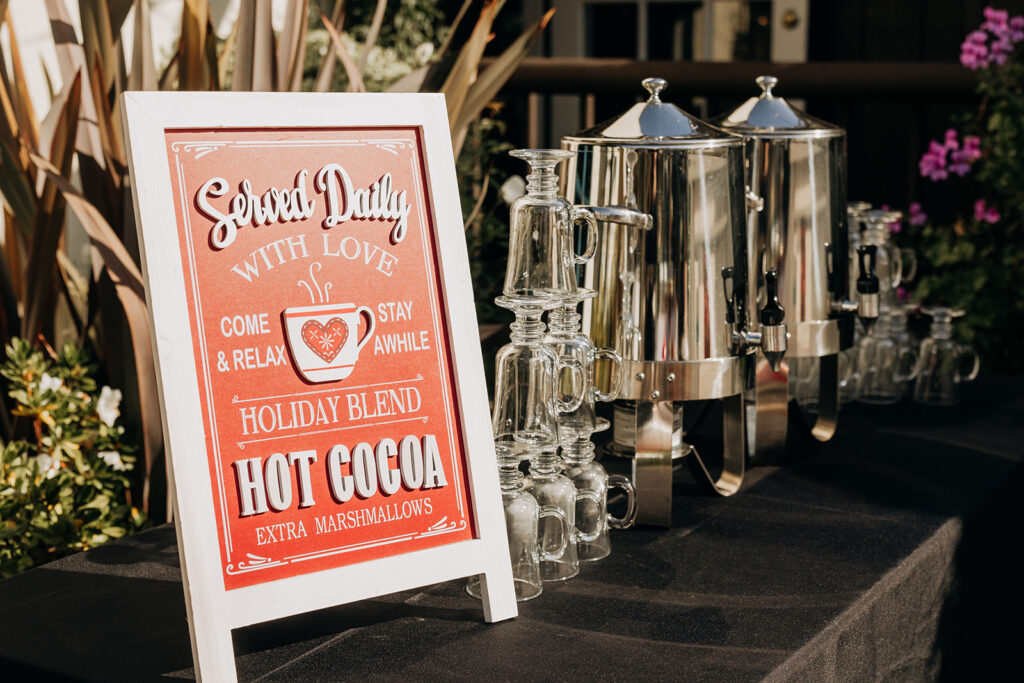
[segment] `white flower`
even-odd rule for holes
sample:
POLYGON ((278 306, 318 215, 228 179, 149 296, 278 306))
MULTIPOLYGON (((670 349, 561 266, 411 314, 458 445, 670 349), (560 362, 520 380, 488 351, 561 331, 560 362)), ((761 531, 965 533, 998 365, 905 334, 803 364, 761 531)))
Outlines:
POLYGON ((414 53, 415 59, 421 64, 425 64, 430 60, 434 53, 434 45, 430 42, 425 42, 416 47, 414 53))
POLYGON ((122 398, 122 394, 120 390, 112 389, 108 386, 104 386, 101 391, 96 407, 96 411, 102 422, 109 427, 112 427, 119 416, 119 405, 122 398))
POLYGON ((521 176, 513 175, 508 178, 499 188, 499 194, 506 203, 510 204, 518 198, 526 193, 526 186, 525 181, 521 176))
POLYGON ((40 473, 45 473, 46 478, 49 479, 56 475, 60 468, 60 460, 47 453, 40 453, 36 458, 36 460, 40 473))
POLYGON ((127 469, 127 467, 122 460, 120 454, 116 451, 102 451, 97 454, 100 459, 101 459, 109 466, 116 471, 123 471, 127 469))
POLYGON ((45 393, 48 391, 56 392, 63 387, 63 382, 61 379, 49 376, 45 371, 40 378, 39 389, 40 393, 45 393))

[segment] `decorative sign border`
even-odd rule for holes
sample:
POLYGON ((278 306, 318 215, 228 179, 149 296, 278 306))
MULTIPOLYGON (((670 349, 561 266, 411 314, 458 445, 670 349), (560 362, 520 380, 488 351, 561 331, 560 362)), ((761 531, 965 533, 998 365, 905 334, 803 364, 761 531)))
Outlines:
MULTIPOLYGON (((475 315, 444 96, 425 94, 201 93, 128 92, 122 96, 122 108, 163 413, 164 432, 170 460, 180 558, 197 676, 230 681, 235 675, 231 628, 470 575, 481 575, 485 620, 496 621, 517 615, 499 491, 475 315), (187 281, 178 231, 167 134, 187 129, 200 131, 402 127, 418 130, 423 152, 423 180, 432 217, 441 301, 433 302, 434 325, 440 312, 447 323, 447 344, 459 434, 444 435, 461 441, 474 538, 260 583, 226 588, 208 450, 188 306, 187 281)), ((216 153, 223 144, 199 140, 172 144, 174 151, 201 157, 216 153)), ((256 555, 246 568, 268 567, 275 561, 256 555)), ((451 525, 441 519, 426 534, 441 534, 451 525)), ((377 147, 397 156, 397 139, 392 149, 375 138, 377 147)), ((321 140, 291 141, 289 146, 320 145, 321 140)))

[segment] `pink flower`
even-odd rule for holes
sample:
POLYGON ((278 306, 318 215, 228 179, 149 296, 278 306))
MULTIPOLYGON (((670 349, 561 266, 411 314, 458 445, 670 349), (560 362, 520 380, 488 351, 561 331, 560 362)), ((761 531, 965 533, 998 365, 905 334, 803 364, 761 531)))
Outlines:
POLYGON ((966 68, 973 70, 990 67, 993 63, 1000 66, 1007 62, 1015 44, 1024 40, 1024 17, 1019 16, 1009 17, 1008 11, 986 7, 983 13, 985 19, 978 29, 968 34, 961 45, 960 63, 966 68))
MULTIPOLYGON (((899 220, 887 223, 891 233, 896 234, 901 231, 901 222, 899 220)), ((880 207, 881 210, 886 211, 890 210, 890 206, 887 204, 882 204, 880 207)))
POLYGON ((992 224, 998 222, 1001 217, 998 211, 995 207, 987 207, 983 199, 978 199, 974 205, 974 212, 975 220, 979 222, 986 222, 992 224))
POLYGON ((927 177, 933 181, 943 180, 949 177, 949 173, 954 173, 961 177, 969 172, 971 164, 981 156, 980 141, 977 136, 965 136, 962 141, 957 139, 957 130, 949 129, 944 134, 943 143, 934 140, 929 143, 928 150, 921 158, 919 162, 919 169, 922 177, 927 177))
POLYGON ((897 299, 902 302, 910 301, 911 295, 908 289, 902 286, 897 286, 897 299))
POLYGON ((927 220, 927 214, 922 209, 921 204, 917 202, 910 203, 908 214, 909 213, 908 219, 909 225, 918 226, 924 225, 927 220))

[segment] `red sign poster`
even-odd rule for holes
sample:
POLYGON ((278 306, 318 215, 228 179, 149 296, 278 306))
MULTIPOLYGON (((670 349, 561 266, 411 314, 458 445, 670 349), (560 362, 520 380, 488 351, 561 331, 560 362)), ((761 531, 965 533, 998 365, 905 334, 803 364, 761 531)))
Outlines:
POLYGON ((437 250, 420 127, 394 127, 168 130, 164 133, 170 169, 225 588, 229 590, 473 538, 466 469, 440 284, 437 250))

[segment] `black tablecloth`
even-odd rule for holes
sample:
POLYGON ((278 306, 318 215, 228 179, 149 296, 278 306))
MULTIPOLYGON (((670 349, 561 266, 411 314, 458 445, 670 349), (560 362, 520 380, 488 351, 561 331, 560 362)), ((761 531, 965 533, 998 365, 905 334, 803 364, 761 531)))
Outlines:
MULTIPOLYGON (((689 474, 681 470, 671 530, 637 529, 614 533, 612 556, 563 584, 546 584, 542 597, 520 605, 521 617, 495 626, 483 623, 479 604, 464 594, 459 581, 236 630, 235 641, 239 678, 268 680, 489 679, 555 680, 644 678, 702 680, 754 680, 983 679, 1015 674, 1024 598, 1019 528, 1024 520, 1024 470, 1018 467, 1024 441, 1024 391, 1014 379, 984 378, 971 387, 966 405, 955 409, 924 408, 908 402, 888 407, 853 405, 841 414, 838 435, 830 442, 796 448, 797 461, 780 468, 758 468, 743 493, 730 499, 687 495, 689 474)), ((0 583, 0 678, 130 680, 193 676, 174 530, 165 526, 44 566, 0 583)))

